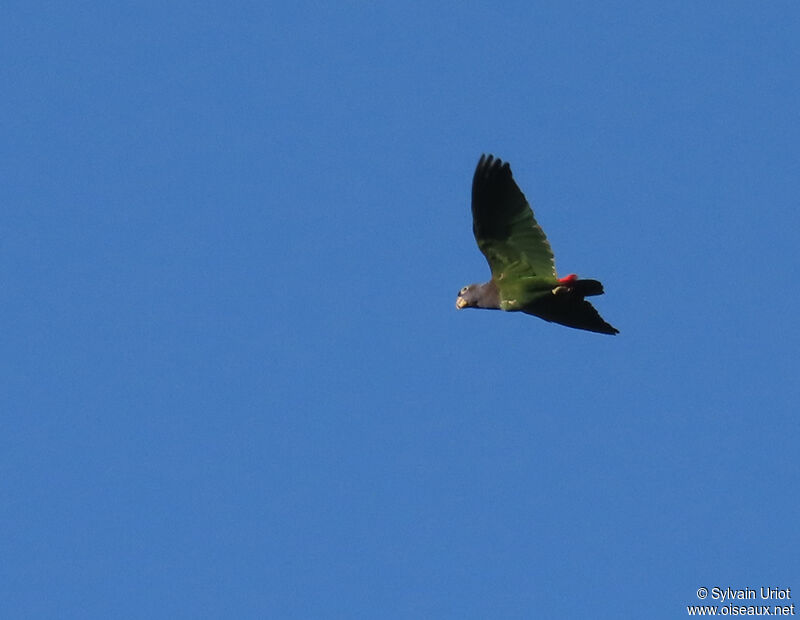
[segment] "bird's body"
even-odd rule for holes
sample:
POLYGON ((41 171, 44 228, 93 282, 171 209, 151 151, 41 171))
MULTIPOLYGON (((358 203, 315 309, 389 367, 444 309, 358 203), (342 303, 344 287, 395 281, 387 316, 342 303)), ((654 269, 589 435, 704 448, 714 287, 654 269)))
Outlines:
POLYGON ((486 257, 492 273, 492 280, 483 284, 472 284, 461 289, 456 302, 457 308, 472 307, 510 311, 519 311, 574 328, 614 335, 619 331, 604 321, 584 297, 603 294, 602 284, 598 280, 579 279, 574 273, 559 279, 556 274, 552 250, 525 197, 513 179, 509 164, 484 154, 477 165, 473 181, 472 198, 473 231, 480 250, 486 257))

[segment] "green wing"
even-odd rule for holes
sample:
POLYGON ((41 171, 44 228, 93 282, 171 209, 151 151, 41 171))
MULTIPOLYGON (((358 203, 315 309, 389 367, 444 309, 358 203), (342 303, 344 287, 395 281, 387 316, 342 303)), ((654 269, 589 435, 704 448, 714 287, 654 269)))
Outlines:
POLYGON ((556 281, 556 276, 553 253, 544 233, 536 221, 527 200, 513 179, 509 164, 493 157, 482 155, 475 170, 472 193, 473 231, 479 248, 488 261, 493 279, 501 289, 515 288, 521 279, 540 278, 546 282, 556 281))

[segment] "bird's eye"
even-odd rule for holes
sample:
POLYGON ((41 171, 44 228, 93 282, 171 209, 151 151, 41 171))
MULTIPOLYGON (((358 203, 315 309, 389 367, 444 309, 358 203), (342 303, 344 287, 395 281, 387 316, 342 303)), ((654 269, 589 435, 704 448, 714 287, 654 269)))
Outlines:
POLYGON ((459 295, 464 295, 468 290, 468 286, 465 286, 460 290, 459 295))

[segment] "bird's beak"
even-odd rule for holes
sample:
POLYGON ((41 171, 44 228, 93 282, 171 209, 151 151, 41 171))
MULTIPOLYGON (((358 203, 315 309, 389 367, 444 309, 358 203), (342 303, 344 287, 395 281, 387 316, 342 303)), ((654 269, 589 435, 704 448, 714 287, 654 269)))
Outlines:
POLYGON ((467 306, 467 302, 464 298, 459 296, 457 299, 456 303, 456 307, 457 309, 461 309, 467 306))

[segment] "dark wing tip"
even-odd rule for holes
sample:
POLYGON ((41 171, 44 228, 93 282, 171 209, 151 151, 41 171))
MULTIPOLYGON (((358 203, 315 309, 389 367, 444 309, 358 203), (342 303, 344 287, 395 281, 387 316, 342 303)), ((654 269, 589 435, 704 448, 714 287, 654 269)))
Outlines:
POLYGON ((476 167, 473 179, 472 194, 472 203, 474 230, 477 238, 505 238, 509 233, 508 225, 513 217, 523 209, 528 208, 524 196, 513 179, 510 164, 490 154, 483 154, 476 167))
POLYGON ((570 327, 603 334, 616 335, 619 331, 604 320, 596 309, 590 303, 579 296, 569 295, 547 295, 523 311, 549 321, 570 327))
POLYGON ((512 177, 510 166, 508 162, 504 162, 500 159, 495 157, 491 154, 482 154, 477 165, 473 179, 473 194, 482 187, 510 180, 512 177))

